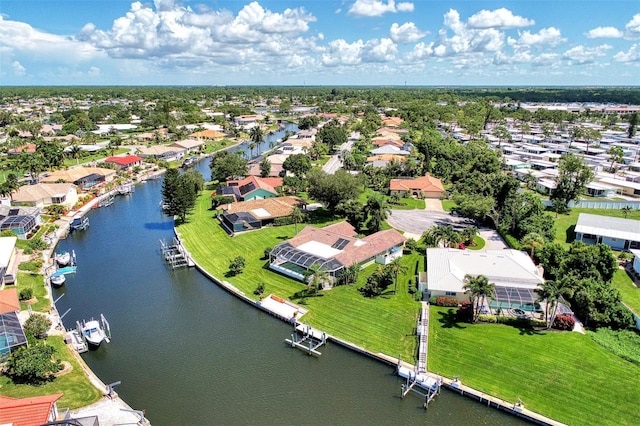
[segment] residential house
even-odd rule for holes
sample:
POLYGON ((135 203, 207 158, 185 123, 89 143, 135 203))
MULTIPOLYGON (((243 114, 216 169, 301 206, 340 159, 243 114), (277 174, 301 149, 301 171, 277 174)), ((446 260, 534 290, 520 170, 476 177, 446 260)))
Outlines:
POLYGON ((407 161, 407 157, 399 155, 387 154, 382 155, 375 155, 367 157, 367 164, 376 167, 382 168, 386 167, 390 163, 395 161, 401 163, 407 161))
POLYGON ((401 256, 405 240, 404 236, 394 229, 381 231, 359 239, 354 227, 347 222, 343 221, 321 228, 307 226, 294 237, 275 246, 270 254, 270 268, 285 275, 300 280, 304 280, 306 271, 313 265, 317 265, 328 273, 331 280, 339 278, 345 269, 355 264, 362 267, 373 262, 384 265, 401 256))
POLYGON ((236 201, 247 201, 255 199, 264 199, 278 196, 277 188, 282 186, 283 182, 282 178, 263 178, 255 176, 249 176, 243 179, 227 181, 227 186, 219 188, 216 192, 216 195, 224 195, 232 197, 236 201))
POLYGON ((27 153, 31 154, 36 152, 37 145, 32 143, 28 143, 23 145, 22 145, 12 149, 9 149, 7 152, 8 155, 19 155, 23 153, 27 153))
POLYGON ((41 223, 40 208, 34 207, 17 207, 0 205, 0 232, 2 231, 9 230, 16 234, 17 238, 22 239, 27 239, 29 233, 41 223))
POLYGON ((125 155, 123 156, 115 156, 109 157, 104 160, 106 164, 107 163, 115 164, 119 170, 131 170, 137 166, 141 166, 144 160, 142 157, 135 155, 125 155))
POLYGON ((387 154, 391 155, 395 155, 410 156, 411 152, 395 146, 393 145, 385 145, 381 147, 371 150, 371 155, 383 155, 387 154))
POLYGON ((580 213, 575 228, 576 240, 585 242, 587 244, 605 244, 617 250, 640 249, 640 220, 611 217, 584 213, 580 213))
POLYGON ((75 184, 69 183, 39 183, 32 185, 25 185, 18 188, 15 192, 11 194, 11 200, 14 205, 18 205, 36 207, 42 209, 47 206, 54 204, 62 205, 70 209, 78 202, 78 188, 75 184))
MULTIPOLYGON (((24 426, 54 424, 58 419, 59 414, 56 402, 63 396, 63 393, 22 398, 15 398, 4 396, 0 396, 0 424, 7 425, 24 426)), ((97 425, 97 418, 89 423, 82 423, 69 420, 67 424, 78 424, 97 425)))
POLYGON ((538 297, 534 291, 543 281, 542 273, 525 252, 512 249, 477 251, 448 248, 427 248, 427 275, 426 286, 422 285, 419 289, 426 298, 441 296, 455 298, 461 301, 469 301, 469 295, 464 288, 466 275, 475 276, 482 275, 495 285, 495 299, 487 304, 487 308, 498 309, 507 309, 518 308, 528 310, 533 310, 538 297))
POLYGON ((81 166, 65 170, 59 170, 52 172, 47 176, 42 178, 40 182, 47 183, 67 182, 75 184, 84 191, 89 190, 98 185, 110 182, 116 177, 116 171, 111 169, 96 167, 87 167, 81 166))
POLYGON ((294 208, 302 204, 302 199, 294 196, 287 196, 283 197, 278 197, 236 202, 219 206, 224 212, 219 218, 225 229, 232 235, 236 233, 250 230, 259 229, 267 225, 273 224, 277 218, 290 216, 293 212, 294 208))
POLYGON ((224 139, 226 136, 226 134, 216 130, 208 129, 189 134, 189 138, 194 140, 203 141, 211 140, 214 141, 224 139))
POLYGON ((198 151, 204 147, 206 143, 204 140, 196 139, 185 139, 187 140, 176 141, 168 146, 178 148, 184 150, 185 155, 194 152, 198 151))
POLYGON ((186 152, 184 148, 174 146, 158 145, 157 146, 145 147, 140 148, 137 154, 144 158, 151 158, 164 161, 175 161, 179 160, 183 158, 186 152))
MULTIPOLYGON (((27 340, 17 314, 20 310, 20 304, 18 298, 16 287, 11 287, 0 291, 0 362, 4 362, 10 355, 12 351, 23 345, 27 345, 27 340)), ((4 424, 3 419, 0 414, 0 424, 4 424)))
POLYGON ((419 198, 434 198, 439 199, 446 193, 440 179, 433 177, 428 173, 424 176, 412 179, 391 179, 390 184, 390 190, 391 194, 397 194, 402 197, 412 196, 419 198))

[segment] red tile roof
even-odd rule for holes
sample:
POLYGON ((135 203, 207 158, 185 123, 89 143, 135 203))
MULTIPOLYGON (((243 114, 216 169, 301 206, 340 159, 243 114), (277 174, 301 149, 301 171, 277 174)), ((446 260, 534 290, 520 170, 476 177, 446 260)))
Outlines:
POLYGON ((0 314, 18 311, 20 310, 20 305, 17 293, 17 289, 14 287, 0 291, 0 314))
POLYGON ((143 158, 135 155, 128 155, 124 156, 117 156, 109 157, 104 161, 106 162, 115 163, 121 165, 126 166, 139 162, 143 161, 143 158))
POLYGON ((444 192, 444 188, 439 178, 431 177, 428 172, 425 176, 413 179, 392 179, 390 182, 390 190, 395 191, 407 191, 418 190, 424 192, 444 192))
POLYGON ((45 424, 54 419, 50 419, 51 412, 56 401, 61 398, 64 394, 55 394, 42 396, 26 398, 12 398, 4 396, 0 396, 0 424, 10 424, 14 426, 33 426, 45 424))

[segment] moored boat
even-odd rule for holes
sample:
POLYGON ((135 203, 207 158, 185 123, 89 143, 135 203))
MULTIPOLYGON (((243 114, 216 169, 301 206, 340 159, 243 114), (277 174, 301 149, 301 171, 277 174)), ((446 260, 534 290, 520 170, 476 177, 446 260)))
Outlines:
POLYGON ((104 316, 101 313, 100 320, 92 319, 88 321, 85 320, 81 323, 77 323, 77 326, 80 331, 80 334, 90 347, 98 348, 103 341, 109 343, 110 341, 110 330, 109 325, 104 316))
POLYGON ((66 279, 64 274, 58 274, 54 273, 54 274, 50 276, 50 281, 52 286, 56 287, 60 287, 61 286, 65 283, 66 279))
POLYGON ((66 251, 64 251, 55 254, 54 259, 57 264, 61 266, 66 266, 70 264, 72 259, 70 253, 66 251))

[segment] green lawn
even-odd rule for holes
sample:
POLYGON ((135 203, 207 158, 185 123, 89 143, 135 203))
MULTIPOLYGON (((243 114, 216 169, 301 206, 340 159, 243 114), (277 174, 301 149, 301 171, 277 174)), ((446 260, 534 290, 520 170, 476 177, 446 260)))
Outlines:
MULTIPOLYGON (((44 283, 44 279, 43 275, 37 274, 21 273, 19 272, 17 276, 17 287, 18 295, 23 288, 31 288, 33 292, 33 297, 37 298, 37 302, 31 305, 32 309, 37 312, 48 312, 51 307, 51 300, 45 297, 47 292, 44 283)), ((20 302, 21 310, 28 310, 28 304, 20 302)))
POLYGON ((46 340, 49 344, 54 346, 57 350, 57 359, 69 362, 73 367, 72 371, 61 376, 50 382, 40 386, 20 385, 13 384, 9 378, 4 375, 0 375, 0 394, 11 397, 21 398, 39 395, 62 393, 64 394, 57 403, 59 409, 66 408, 75 409, 89 405, 99 400, 102 396, 101 392, 90 383, 81 367, 64 343, 61 336, 51 336, 46 340))
POLYGON ((467 246, 468 249, 473 250, 481 250, 485 248, 486 242, 481 236, 477 235, 473 238, 473 243, 474 241, 475 245, 467 246))
MULTIPOLYGON (((264 250, 295 235, 295 225, 272 227, 231 237, 224 232, 208 207, 209 198, 202 196, 187 223, 179 226, 178 231, 188 250, 200 265, 217 277, 228 281, 254 299, 253 290, 262 282, 265 286, 265 295, 272 293, 305 306, 309 311, 301 320, 335 336, 365 347, 374 352, 383 352, 393 356, 401 355, 405 360, 415 360, 416 339, 409 335, 413 333, 419 305, 407 291, 407 281, 416 272, 416 262, 420 262, 417 270, 424 270, 423 257, 416 254, 403 257, 404 263, 409 266, 410 272, 401 277, 397 296, 390 290, 379 298, 369 299, 364 297, 357 291, 357 285, 337 287, 331 290, 319 292, 318 296, 301 298, 299 293, 307 287, 299 282, 273 272, 267 268, 267 261, 262 258, 264 250), (246 267, 239 276, 225 278, 230 260, 237 256, 245 257, 246 267)), ((364 283, 366 272, 370 273, 374 269, 370 267, 360 274, 360 283, 364 283)))
POLYGON ((442 206, 445 211, 451 211, 451 209, 457 204, 452 200, 442 200, 442 206))
POLYGON ((640 367, 622 359, 603 349, 587 336, 575 333, 524 330, 504 325, 476 324, 459 324, 454 321, 455 310, 451 308, 438 308, 432 306, 430 314, 430 335, 428 365, 429 370, 451 378, 458 374, 464 384, 511 402, 521 398, 526 408, 565 423, 579 425, 612 425, 637 424, 640 398, 640 367))
POLYGON ((622 300, 626 304, 637 314, 640 315, 640 288, 635 285, 625 270, 619 269, 614 275, 612 282, 613 286, 620 291, 622 300))
POLYGON ((390 204, 391 209, 406 210, 418 209, 425 210, 425 202, 423 199, 407 198, 400 198, 399 203, 401 204, 390 204))

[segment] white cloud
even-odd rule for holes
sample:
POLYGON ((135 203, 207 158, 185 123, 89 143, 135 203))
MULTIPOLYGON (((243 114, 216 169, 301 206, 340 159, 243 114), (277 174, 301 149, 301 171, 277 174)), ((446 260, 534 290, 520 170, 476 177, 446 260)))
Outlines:
POLYGON ((427 35, 429 31, 423 31, 419 30, 413 22, 407 22, 399 26, 397 23, 393 23, 390 29, 389 34, 390 38, 396 43, 403 44, 414 43, 427 35))
POLYGON ((579 64, 577 65, 596 63, 596 58, 605 56, 607 51, 613 47, 609 45, 604 44, 597 46, 589 47, 581 45, 572 48, 568 50, 562 55, 563 59, 568 60, 570 64, 579 64))
POLYGON ((348 43, 343 39, 336 39, 338 40, 331 41, 327 47, 328 51, 322 55, 321 60, 322 64, 326 66, 353 65, 359 64, 361 61, 361 52, 364 47, 364 43, 361 39, 353 43, 348 43))
POLYGON ((362 54, 362 62, 389 62, 394 60, 397 53, 397 45, 390 39, 384 38, 380 40, 374 39, 367 42, 364 47, 362 54))
POLYGON ((396 5, 395 0, 388 0, 385 4, 384 0, 356 0, 354 4, 349 8, 348 14, 360 17, 376 17, 384 15, 385 13, 408 12, 412 12, 414 9, 414 4, 407 2, 401 2, 396 5))
POLYGON ((532 33, 528 31, 522 32, 518 40, 508 37, 508 44, 515 47, 545 45, 554 47, 566 41, 566 38, 562 37, 560 30, 554 27, 547 28, 544 28, 536 33, 532 33))
POLYGON ((505 8, 502 8, 491 11, 487 10, 483 10, 471 16, 468 21, 469 28, 481 29, 496 28, 504 29, 513 28, 520 28, 536 24, 534 20, 530 20, 520 16, 515 15, 509 10, 505 8))
POLYGON ((614 27, 598 27, 590 30, 586 33, 586 37, 591 39, 598 38, 619 38, 623 37, 623 32, 614 27))
POLYGON ((622 62, 626 63, 635 62, 640 62, 640 46, 637 44, 633 44, 626 53, 621 51, 617 53, 613 56, 613 60, 617 62, 622 62))
POLYGON ((640 37, 640 13, 633 15, 631 20, 625 26, 625 36, 631 38, 635 38, 640 37))
POLYGON ((14 75, 21 77, 25 76, 26 74, 26 68, 18 61, 13 61, 11 65, 14 75))
POLYGON ((460 15, 456 10, 450 9, 445 15, 444 20, 444 24, 453 31, 453 35, 449 37, 446 29, 441 29, 438 34, 438 39, 433 46, 433 55, 441 57, 450 56, 476 52, 494 52, 500 50, 504 44, 504 33, 494 28, 476 29, 470 27, 460 20, 460 15))
POLYGON ((95 59, 104 55, 88 43, 79 42, 68 37, 46 33, 36 30, 28 24, 16 21, 6 20, 0 14, 0 49, 5 57, 21 55, 36 59, 40 62, 56 62, 77 63, 95 59))

